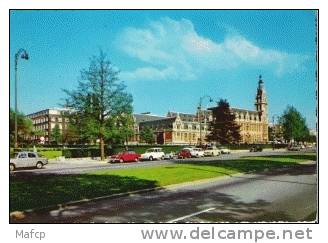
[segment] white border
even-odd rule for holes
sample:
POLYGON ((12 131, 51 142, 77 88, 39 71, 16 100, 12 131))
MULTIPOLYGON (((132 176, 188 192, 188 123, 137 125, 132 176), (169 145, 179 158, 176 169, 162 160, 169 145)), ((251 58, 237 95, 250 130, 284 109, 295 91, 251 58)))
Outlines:
MULTIPOLYGON (((29 229, 44 230, 47 234, 47 239, 41 242, 59 242, 63 241, 68 242, 112 242, 116 241, 133 242, 142 242, 139 229, 176 229, 178 228, 191 229, 196 227, 196 225, 8 225, 8 166, 7 162, 8 158, 8 137, 9 77, 8 66, 9 28, 9 9, 17 8, 40 9, 72 9, 76 8, 83 9, 93 9, 97 8, 104 9, 127 9, 142 8, 149 9, 154 8, 183 9, 187 8, 194 9, 220 8, 237 9, 245 8, 249 9, 274 8, 320 9, 320 103, 321 107, 320 114, 320 181, 321 191, 320 198, 321 202, 320 211, 320 224, 308 226, 314 231, 315 241, 323 241, 327 238, 324 234, 327 227, 327 208, 328 206, 326 188, 328 170, 327 165, 326 144, 327 130, 326 126, 327 120, 326 104, 328 95, 326 95, 328 78, 327 75, 327 28, 325 23, 328 23, 328 10, 325 4, 326 0, 319 1, 297 0, 277 0, 273 1, 265 0, 240 0, 238 1, 226 0, 215 1, 211 0, 167 0, 163 1, 147 0, 122 0, 116 1, 94 0, 46 0, 30 0, 28 1, 16 0, 1 1, 0 19, 1 31, 0 53, 1 57, 0 62, 1 77, 0 96, 1 111, 3 112, 0 129, 0 168, 1 174, 0 178, 1 196, 0 226, 1 232, 0 238, 2 242, 15 242, 15 229, 29 229)), ((308 225, 216 225, 217 228, 224 229, 253 228, 266 229, 280 229, 284 228, 295 229, 305 229, 308 225)), ((202 227, 205 228, 210 226, 208 225, 202 227)))

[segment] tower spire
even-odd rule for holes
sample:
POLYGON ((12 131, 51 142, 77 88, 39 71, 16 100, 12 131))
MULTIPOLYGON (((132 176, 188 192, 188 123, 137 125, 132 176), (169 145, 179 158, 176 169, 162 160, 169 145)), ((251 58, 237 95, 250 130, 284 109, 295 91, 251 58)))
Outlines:
POLYGON ((257 92, 255 100, 255 107, 256 111, 260 112, 261 118, 262 119, 267 119, 267 99, 266 94, 264 88, 264 83, 262 79, 262 75, 259 75, 259 78, 257 92))

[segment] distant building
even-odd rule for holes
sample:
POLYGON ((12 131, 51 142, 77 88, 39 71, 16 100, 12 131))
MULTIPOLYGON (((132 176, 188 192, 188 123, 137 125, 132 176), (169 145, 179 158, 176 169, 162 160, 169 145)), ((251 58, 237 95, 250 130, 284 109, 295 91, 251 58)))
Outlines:
MULTIPOLYGON (((211 107, 208 111, 199 111, 194 114, 190 114, 178 112, 168 112, 166 117, 160 116, 156 116, 148 114, 135 114, 135 135, 132 142, 135 143, 141 142, 139 135, 140 132, 143 128, 148 127, 152 129, 156 138, 156 143, 161 144, 194 144, 206 142, 206 136, 208 133, 208 126, 212 119, 211 107)), ((268 143, 268 106, 266 94, 264 87, 264 83, 260 75, 255 101, 255 110, 251 110, 236 108, 231 108, 231 112, 235 115, 237 124, 240 124, 241 143, 268 143)))
MULTIPOLYGON (((154 137, 157 144, 188 144, 193 145, 206 142, 206 136, 208 133, 208 126, 212 119, 212 113, 211 108, 208 110, 199 110, 194 114, 179 112, 174 112, 170 111, 164 116, 153 115, 149 112, 133 115, 134 123, 134 135, 129 138, 128 144, 137 144, 144 143, 140 137, 140 132, 147 127, 151 128, 154 132, 154 137)), ((255 99, 255 110, 251 110, 236 108, 231 108, 231 112, 236 116, 236 123, 240 125, 241 143, 266 143, 269 141, 268 136, 268 106, 266 94, 264 87, 264 83, 260 75, 259 79, 257 91, 255 99)), ((70 110, 55 108, 53 109, 47 109, 27 115, 28 118, 32 119, 34 130, 39 131, 40 135, 34 137, 33 139, 41 142, 48 143, 52 130, 57 123, 63 134, 70 120, 64 114, 70 110)))
POLYGON ((34 131, 38 131, 39 134, 33 137, 30 138, 41 143, 49 143, 49 139, 51 135, 52 130, 55 126, 57 124, 62 133, 66 128, 70 120, 66 117, 64 117, 64 113, 68 111, 70 111, 69 110, 61 108, 54 108, 50 109, 47 109, 43 110, 33 113, 27 115, 26 117, 30 118, 32 120, 33 124, 33 129, 34 131))

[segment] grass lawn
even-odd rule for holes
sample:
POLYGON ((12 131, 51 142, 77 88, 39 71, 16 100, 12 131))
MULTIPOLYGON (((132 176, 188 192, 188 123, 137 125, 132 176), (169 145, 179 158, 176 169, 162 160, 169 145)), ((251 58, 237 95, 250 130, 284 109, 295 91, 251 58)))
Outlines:
POLYGON ((39 154, 44 156, 49 159, 52 159, 57 157, 62 156, 62 151, 60 150, 49 150, 43 151, 42 150, 38 151, 39 154))
POLYGON ((76 175, 51 175, 23 176, 15 173, 10 179, 10 207, 11 211, 22 210, 68 202, 69 201, 108 195, 123 192, 127 192, 142 189, 158 187, 185 182, 234 174, 239 172, 262 171, 267 168, 277 168, 286 165, 296 165, 300 162, 317 159, 315 154, 308 154, 304 155, 293 155, 258 157, 247 157, 236 160, 232 160, 205 162, 196 162, 185 164, 174 164, 140 168, 100 170, 88 173, 76 175))

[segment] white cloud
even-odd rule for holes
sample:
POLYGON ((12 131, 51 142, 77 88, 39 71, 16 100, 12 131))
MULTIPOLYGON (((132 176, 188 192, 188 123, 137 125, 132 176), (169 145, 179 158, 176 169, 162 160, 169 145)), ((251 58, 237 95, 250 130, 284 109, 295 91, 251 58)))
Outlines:
POLYGON ((262 48, 239 34, 227 35, 221 43, 199 35, 195 30, 191 21, 184 19, 178 21, 168 18, 163 19, 149 23, 148 27, 144 28, 133 28, 131 27, 124 29, 117 39, 117 45, 128 55, 140 61, 140 66, 134 70, 121 72, 123 78, 127 80, 163 80, 167 79, 184 80, 188 80, 197 79, 201 73, 210 70, 234 69, 245 65, 262 68, 268 68, 278 75, 293 71, 302 66, 307 57, 303 55, 291 54, 277 50, 262 48))

